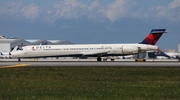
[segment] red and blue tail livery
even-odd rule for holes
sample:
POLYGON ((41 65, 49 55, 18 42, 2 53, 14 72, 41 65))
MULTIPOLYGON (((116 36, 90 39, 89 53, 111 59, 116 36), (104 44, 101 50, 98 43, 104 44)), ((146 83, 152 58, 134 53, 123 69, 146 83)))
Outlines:
POLYGON ((164 31, 167 29, 152 29, 151 31, 145 39, 141 42, 138 44, 144 44, 155 45, 162 35, 164 33, 168 33, 164 31))

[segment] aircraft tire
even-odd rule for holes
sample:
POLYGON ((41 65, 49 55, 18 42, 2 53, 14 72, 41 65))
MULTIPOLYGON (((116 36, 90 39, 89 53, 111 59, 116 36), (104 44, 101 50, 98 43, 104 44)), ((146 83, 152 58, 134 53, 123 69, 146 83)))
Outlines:
POLYGON ((114 61, 114 59, 111 59, 111 61, 114 61))
POLYGON ((100 58, 99 56, 97 59, 98 62, 101 62, 102 60, 101 56, 100 58))

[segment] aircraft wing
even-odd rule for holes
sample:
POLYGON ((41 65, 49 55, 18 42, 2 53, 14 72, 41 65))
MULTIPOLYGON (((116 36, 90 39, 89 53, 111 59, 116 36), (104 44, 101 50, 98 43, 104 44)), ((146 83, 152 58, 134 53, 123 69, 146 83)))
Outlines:
POLYGON ((100 52, 82 52, 83 56, 98 56, 96 55, 101 56, 105 55, 109 52, 107 51, 102 51, 100 52))

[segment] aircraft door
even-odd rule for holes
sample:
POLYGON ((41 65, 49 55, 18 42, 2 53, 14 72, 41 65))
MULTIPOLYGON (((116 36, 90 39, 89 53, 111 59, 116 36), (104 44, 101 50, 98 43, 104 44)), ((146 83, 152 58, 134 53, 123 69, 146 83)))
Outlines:
POLYGON ((123 54, 122 50, 123 46, 119 46, 118 45, 117 50, 119 54, 123 54))
POLYGON ((24 49, 24 54, 28 54, 29 50, 29 48, 24 48, 23 51, 24 49))

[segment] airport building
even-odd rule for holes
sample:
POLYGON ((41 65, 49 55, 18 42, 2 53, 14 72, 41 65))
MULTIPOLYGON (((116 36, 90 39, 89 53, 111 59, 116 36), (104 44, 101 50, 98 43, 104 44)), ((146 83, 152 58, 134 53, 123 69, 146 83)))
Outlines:
POLYGON ((164 51, 167 52, 171 52, 175 53, 177 51, 174 49, 168 49, 164 51))
POLYGON ((9 52, 13 50, 15 48, 13 47, 20 46, 31 45, 31 43, 23 39, 0 39, 0 52, 9 52))
POLYGON ((28 40, 16 38, 9 38, 4 36, 0 36, 0 52, 9 52, 13 50, 16 46, 23 47, 21 46, 34 45, 55 45, 59 44, 57 45, 61 45, 74 44, 70 42, 65 40, 28 40))

